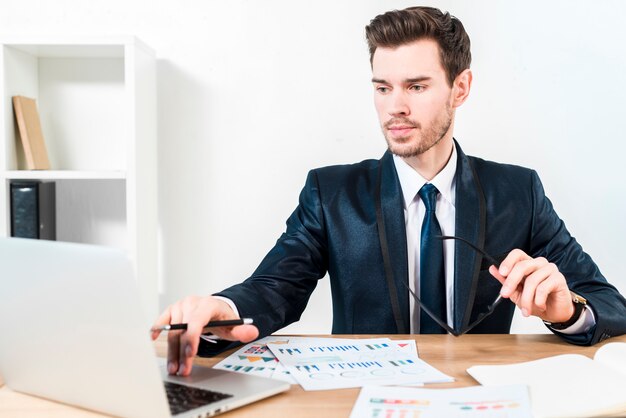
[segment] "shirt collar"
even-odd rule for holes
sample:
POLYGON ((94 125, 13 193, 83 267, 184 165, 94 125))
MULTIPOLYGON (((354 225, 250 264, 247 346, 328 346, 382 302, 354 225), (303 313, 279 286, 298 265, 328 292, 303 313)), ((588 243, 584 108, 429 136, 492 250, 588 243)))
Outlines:
POLYGON ((404 198, 405 210, 413 202, 422 186, 427 183, 433 184, 439 191, 442 198, 446 200, 453 206, 455 205, 455 197, 453 191, 454 179, 456 171, 457 161, 457 156, 456 145, 453 145, 453 150, 448 162, 444 167, 430 182, 425 179, 399 156, 393 154, 393 159, 400 183, 404 198))

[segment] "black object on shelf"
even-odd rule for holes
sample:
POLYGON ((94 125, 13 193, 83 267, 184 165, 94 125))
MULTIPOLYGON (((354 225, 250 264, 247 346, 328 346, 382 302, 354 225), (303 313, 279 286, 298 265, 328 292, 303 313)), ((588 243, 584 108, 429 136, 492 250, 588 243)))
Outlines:
POLYGON ((12 181, 10 185, 11 209, 11 236, 15 237, 54 240, 56 239, 56 209, 55 186, 55 182, 29 181, 12 181))

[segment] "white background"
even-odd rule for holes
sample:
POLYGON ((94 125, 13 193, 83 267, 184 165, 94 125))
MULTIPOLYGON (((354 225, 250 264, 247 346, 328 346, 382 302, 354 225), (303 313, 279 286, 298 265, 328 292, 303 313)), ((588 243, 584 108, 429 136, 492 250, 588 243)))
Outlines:
MULTIPOLYGON (((158 61, 159 220, 160 224, 162 307, 186 295, 215 292, 247 277, 280 235, 310 168, 380 157, 385 148, 372 103, 372 92, 364 26, 378 13, 415 4, 405 1, 270 1, 234 0, 162 1, 0 0, 0 33, 7 35, 135 35, 156 50, 158 61)), ((456 136, 466 153, 494 160, 533 167, 539 172, 547 193, 570 230, 594 258, 607 278, 625 294, 626 280, 623 273, 626 196, 623 168, 626 73, 626 1, 463 1, 431 1, 460 18, 472 40, 474 82, 469 99, 457 113, 456 136)), ((331 310, 328 280, 322 280, 300 322, 286 329, 292 332, 330 332, 331 310)), ((537 322, 516 320, 513 330, 524 332, 543 329, 537 322)))

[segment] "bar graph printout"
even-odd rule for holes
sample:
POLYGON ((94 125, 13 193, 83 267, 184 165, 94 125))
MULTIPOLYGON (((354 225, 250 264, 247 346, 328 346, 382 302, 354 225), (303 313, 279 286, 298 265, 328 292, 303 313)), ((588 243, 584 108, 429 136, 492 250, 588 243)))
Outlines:
POLYGON ((449 382, 454 380, 418 358, 414 341, 382 340, 369 341, 356 339, 324 341, 312 338, 305 342, 301 341, 282 344, 268 343, 267 345, 280 362, 296 381, 306 390, 321 390, 356 387, 367 385, 420 385, 424 383, 449 382))
MULTIPOLYGON (((291 375, 289 371, 279 362, 267 345, 269 343, 280 345, 292 343, 309 343, 314 341, 319 345, 326 345, 333 344, 347 345, 352 343, 356 340, 350 339, 316 338, 291 336, 268 336, 245 345, 234 353, 215 365, 214 368, 246 374, 250 374, 259 376, 272 378, 285 381, 292 384, 298 383, 291 375)), ((415 342, 411 341, 412 344, 400 344, 397 348, 410 352, 415 353, 415 342)), ((361 340, 372 344, 385 344, 391 341, 385 338, 373 339, 361 340)))
POLYGON ((267 342, 274 342, 279 344, 288 343, 291 337, 278 337, 268 336, 247 344, 220 362, 213 366, 216 369, 226 370, 240 373, 272 378, 285 381, 292 384, 298 384, 279 362, 267 346, 267 342))
POLYGON ((429 418, 440 417, 455 418, 459 417, 470 418, 528 418, 532 417, 527 385, 510 385, 508 386, 477 386, 464 388, 444 389, 435 389, 367 386, 362 388, 351 413, 350 418, 429 418))

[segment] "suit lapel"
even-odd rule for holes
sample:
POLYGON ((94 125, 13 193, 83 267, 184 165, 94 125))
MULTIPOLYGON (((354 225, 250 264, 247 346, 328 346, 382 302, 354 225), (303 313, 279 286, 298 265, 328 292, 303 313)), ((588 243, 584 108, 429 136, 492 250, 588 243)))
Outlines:
MULTIPOLYGON (((457 151, 456 191, 455 224, 455 235, 465 239, 484 249, 484 244, 486 216, 486 211, 483 191, 469 160, 455 140, 457 151)), ((454 327, 458 332, 468 324, 473 306, 482 257, 475 252, 468 246, 457 240, 455 244, 455 253, 454 268, 455 272, 454 287, 454 327)))
MULTIPOLYGON (((394 282, 396 295, 389 295, 397 298, 403 322, 404 330, 398 329, 398 333, 409 333, 409 301, 406 286, 408 282, 408 268, 407 255, 406 232, 403 208, 404 208, 402 192, 391 153, 387 151, 380 161, 381 166, 380 175, 380 192, 381 206, 390 264, 394 282)), ((385 243, 381 242, 381 248, 385 249, 385 243)))

